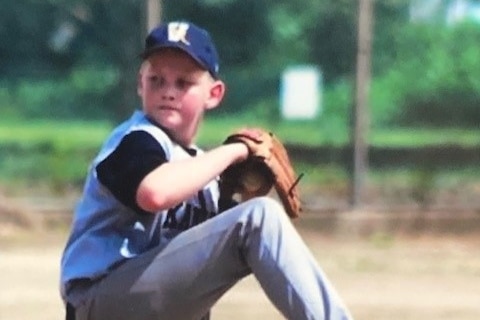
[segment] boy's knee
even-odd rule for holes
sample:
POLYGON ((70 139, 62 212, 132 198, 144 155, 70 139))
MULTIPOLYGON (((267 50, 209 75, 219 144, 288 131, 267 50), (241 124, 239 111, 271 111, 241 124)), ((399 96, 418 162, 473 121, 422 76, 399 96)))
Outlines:
POLYGON ((253 204, 262 208, 267 211, 282 211, 284 210, 280 203, 274 199, 270 197, 266 196, 261 196, 263 197, 257 197, 250 200, 247 202, 252 202, 253 204))
POLYGON ((256 224, 264 225, 272 227, 277 224, 280 223, 280 224, 289 221, 283 207, 279 202, 274 199, 264 196, 266 197, 259 197, 251 199, 244 203, 246 207, 245 211, 254 222, 256 224))

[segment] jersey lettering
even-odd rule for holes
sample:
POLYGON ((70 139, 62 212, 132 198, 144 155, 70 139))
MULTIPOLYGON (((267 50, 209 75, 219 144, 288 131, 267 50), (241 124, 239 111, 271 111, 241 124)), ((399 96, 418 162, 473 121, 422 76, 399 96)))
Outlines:
POLYGON ((183 204, 182 203, 174 207, 169 209, 167 213, 167 216, 162 227, 164 228, 175 229, 177 228, 177 223, 176 214, 183 204))
POLYGON ((189 203, 182 203, 168 210, 167 215, 163 224, 161 227, 167 229, 186 230, 194 226, 199 224, 216 215, 216 212, 210 212, 207 208, 204 195, 202 191, 199 191, 198 198, 200 203, 200 207, 196 207, 189 203), (178 220, 179 213, 183 213, 179 222, 178 220))

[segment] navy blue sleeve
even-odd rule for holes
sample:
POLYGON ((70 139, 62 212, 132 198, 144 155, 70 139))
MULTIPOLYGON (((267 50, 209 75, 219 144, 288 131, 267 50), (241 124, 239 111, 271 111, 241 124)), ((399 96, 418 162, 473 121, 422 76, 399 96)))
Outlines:
POLYGON ((167 161, 164 149, 151 135, 143 131, 134 131, 124 137, 118 146, 110 155, 97 165, 96 170, 99 181, 123 204, 140 213, 145 213, 136 203, 136 193, 139 185, 143 178, 156 168, 167 161))

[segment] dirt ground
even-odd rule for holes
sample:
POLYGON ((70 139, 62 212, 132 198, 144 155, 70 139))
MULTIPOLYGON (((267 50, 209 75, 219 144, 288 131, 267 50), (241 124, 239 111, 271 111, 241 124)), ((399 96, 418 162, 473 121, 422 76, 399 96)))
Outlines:
MULTIPOLYGON (((328 233, 307 218, 296 226, 325 271, 329 276, 353 314, 355 319, 400 320, 421 319, 480 320, 480 237, 472 233, 457 235, 424 231, 416 234, 388 233, 379 229, 363 236, 344 227, 343 232, 328 233)), ((64 315, 58 292, 59 259, 66 235, 65 228, 57 228, 49 233, 38 231, 29 232, 13 230, 0 232, 0 282, 3 288, 0 292, 0 319, 17 320, 47 320, 62 319, 64 315)), ((283 319, 266 298, 254 278, 250 276, 241 282, 222 298, 212 311, 212 319, 283 319)))

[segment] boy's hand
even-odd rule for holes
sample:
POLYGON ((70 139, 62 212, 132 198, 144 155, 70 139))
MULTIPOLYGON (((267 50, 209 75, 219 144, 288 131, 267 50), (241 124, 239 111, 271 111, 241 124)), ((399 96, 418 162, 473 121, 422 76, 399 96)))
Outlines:
POLYGON ((298 217, 301 210, 299 195, 296 186, 301 176, 297 178, 289 159, 288 154, 285 148, 275 135, 260 128, 248 128, 237 131, 226 139, 225 143, 242 143, 246 145, 249 151, 249 155, 246 160, 229 166, 221 175, 221 182, 222 192, 226 192, 230 194, 240 194, 242 201, 258 196, 265 196, 274 187, 288 215, 293 218, 298 217))
POLYGON ((269 159, 271 157, 273 146, 272 140, 273 134, 258 128, 245 128, 238 131, 231 135, 226 139, 225 144, 234 143, 239 142, 244 144, 248 148, 249 152, 249 158, 269 159))

